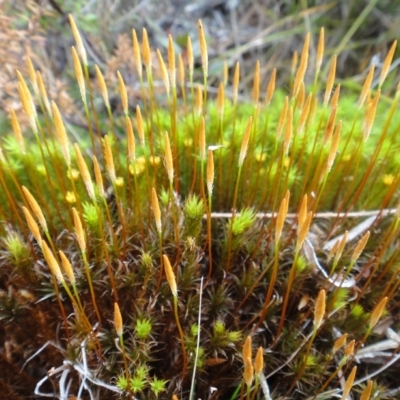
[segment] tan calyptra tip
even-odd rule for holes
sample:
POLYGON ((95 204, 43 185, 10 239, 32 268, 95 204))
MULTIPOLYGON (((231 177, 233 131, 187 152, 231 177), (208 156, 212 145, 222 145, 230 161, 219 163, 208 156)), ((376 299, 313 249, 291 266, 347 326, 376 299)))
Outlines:
POLYGON ((139 138, 141 146, 144 147, 145 145, 144 127, 141 112, 139 105, 137 105, 136 108, 136 120, 139 138))
POLYGON ((358 259, 364 249, 366 245, 370 235, 370 231, 367 231, 364 235, 359 241, 356 246, 351 257, 351 261, 354 262, 358 259))
POLYGON ((273 95, 275 91, 276 77, 276 68, 274 68, 271 75, 269 82, 267 86, 266 97, 266 104, 269 105, 272 99, 273 95))
POLYGON ((192 45, 191 41, 190 36, 188 36, 187 41, 187 56, 189 72, 190 80, 192 80, 194 68, 194 59, 192 45))
POLYGON ((30 57, 29 56, 26 58, 26 62, 27 64, 29 77, 33 88, 36 95, 38 95, 38 86, 37 77, 34 66, 30 57))
POLYGON ((323 102, 324 107, 326 107, 329 101, 335 78, 336 70, 336 65, 337 57, 338 56, 334 55, 330 68, 327 80, 327 83, 324 98, 324 104, 323 102))
POLYGON ((142 65, 140 49, 139 43, 137 37, 136 30, 132 28, 132 38, 133 48, 134 60, 137 71, 140 79, 142 78, 142 65))
POLYGON ((298 128, 297 129, 298 133, 301 133, 303 131, 305 124, 310 112, 310 109, 312 97, 312 93, 309 93, 306 100, 302 110, 298 124, 298 128))
POLYGON ((295 78, 293 86, 293 92, 292 97, 296 99, 300 86, 300 85, 304 78, 308 63, 309 50, 310 38, 310 33, 308 32, 305 39, 304 43, 300 60, 300 64, 296 75, 295 78))
POLYGON ((293 106, 289 106, 289 113, 288 111, 286 125, 284 134, 283 147, 284 154, 287 156, 290 145, 293 134, 293 106))
POLYGON ((344 350, 344 355, 347 357, 349 357, 354 354, 355 340, 352 340, 352 341, 348 343, 344 350))
POLYGON ((168 36, 168 69, 170 82, 173 89, 176 85, 176 74, 175 57, 175 53, 173 39, 171 35, 170 33, 168 36))
POLYGON ((244 379, 245 382, 248 387, 251 387, 254 376, 254 368, 250 357, 246 357, 244 361, 244 371, 243 375, 244 379))
POLYGON ((22 189, 30 207, 32 211, 38 220, 40 225, 42 226, 42 229, 47 233, 48 229, 46 221, 42 211, 39 205, 28 189, 24 186, 22 186, 22 189))
POLYGON ((161 213, 158 200, 157 194, 154 188, 152 188, 152 200, 151 198, 152 203, 152 207, 156 224, 157 230, 160 235, 162 231, 161 213))
POLYGON ((52 108, 54 119, 54 123, 56 130, 56 135, 60 145, 61 151, 68 167, 71 163, 71 160, 69 148, 69 144, 65 126, 58 108, 55 102, 52 100, 52 108))
POLYGON ((259 96, 260 76, 260 64, 259 60, 257 60, 254 74, 253 89, 253 103, 256 108, 259 100, 259 96))
POLYGON ((31 95, 27 86, 25 82, 19 72, 17 70, 19 81, 17 86, 20 99, 24 110, 27 116, 32 129, 37 134, 36 116, 37 117, 36 111, 31 95))
POLYGON ((252 358, 252 339, 250 335, 248 335, 245 340, 243 347, 242 355, 245 362, 246 358, 252 358))
POLYGON ((110 109, 109 97, 108 96, 108 91, 107 87, 105 83, 104 77, 100 69, 96 64, 95 67, 96 75, 100 90, 101 94, 102 94, 103 100, 107 109, 110 109))
POLYGON ((52 112, 49 100, 47 94, 47 93, 43 80, 41 73, 38 71, 36 72, 37 76, 38 86, 40 94, 41 97, 44 103, 46 109, 50 116, 52 116, 52 112))
POLYGON ((281 135, 284 125, 286 121, 289 103, 288 98, 288 96, 286 96, 284 102, 284 103, 280 116, 278 123, 276 137, 277 135, 277 139, 279 139, 281 135))
POLYGON ((248 145, 250 137, 252 126, 252 117, 249 117, 249 119, 246 128, 243 138, 240 153, 239 155, 238 166, 241 167, 247 154, 248 145))
POLYGON ((348 236, 348 231, 345 231, 345 232, 342 238, 335 254, 334 263, 335 264, 338 262, 341 257, 342 254, 345 246, 347 242, 348 236))
POLYGON ((147 30, 143 27, 142 34, 142 54, 143 62, 147 70, 150 71, 151 65, 151 55, 149 43, 148 39, 147 30))
POLYGON ((102 176, 99 164, 97 160, 96 156, 93 156, 93 163, 95 178, 99 193, 99 194, 101 197, 105 197, 105 193, 104 188, 102 176))
POLYGON ((240 73, 240 64, 241 63, 237 62, 235 68, 233 80, 233 103, 236 104, 237 100, 239 87, 240 73))
POLYGON ((363 391, 360 397, 360 400, 369 400, 370 398, 371 393, 373 385, 373 381, 369 381, 367 385, 363 391))
POLYGON ((308 202, 308 198, 307 194, 305 194, 302 200, 302 202, 300 206, 298 217, 298 228, 300 228, 300 226, 304 224, 305 221, 307 216, 308 202))
POLYGON ((51 272, 56 278, 59 283, 63 283, 65 281, 58 263, 55 258, 52 252, 45 241, 42 241, 42 249, 44 257, 48 265, 51 272))
POLYGON ((180 52, 178 55, 178 83, 181 87, 185 85, 185 69, 183 60, 182 55, 180 52))
POLYGON ((213 154, 212 150, 209 149, 208 151, 207 166, 207 189, 210 196, 212 196, 213 189, 214 175, 214 163, 213 154))
POLYGON ((379 81, 379 87, 380 89, 389 72, 390 67, 394 54, 397 44, 397 40, 395 40, 392 45, 383 64, 379 81))
POLYGON ((286 199, 284 198, 281 202, 277 216, 276 220, 275 235, 275 242, 278 243, 281 237, 282 232, 284 223, 286 216, 286 199))
POLYGON ((358 102, 358 107, 361 108, 364 103, 367 96, 370 90, 371 84, 373 79, 375 67, 375 64, 372 64, 368 73, 361 91, 360 96, 358 102))
POLYGON ((173 182, 174 172, 172 154, 170 144, 169 137, 167 132, 165 132, 165 160, 168 178, 171 184, 173 182))
POLYGON ((167 94, 168 97, 170 94, 170 81, 168 73, 168 71, 165 64, 160 51, 157 48, 157 56, 162 77, 165 87, 167 94))
POLYGON ((60 250, 59 252, 62 264, 62 266, 71 284, 75 285, 75 276, 70 262, 63 252, 60 250))
POLYGON ((123 109, 125 115, 128 115, 128 96, 125 84, 123 79, 119 71, 117 71, 117 75, 119 88, 120 95, 123 109))
POLYGON ((321 290, 318 295, 315 305, 314 318, 314 329, 316 330, 321 326, 325 312, 326 304, 326 295, 325 290, 321 290))
POLYGON ((332 135, 334 129, 337 112, 338 107, 336 105, 332 110, 326 126, 324 131, 323 146, 325 147, 332 135))
POLYGON ((380 96, 380 91, 379 89, 371 104, 368 109, 366 117, 364 123, 364 133, 363 138, 365 142, 368 138, 370 134, 375 116, 380 96))
POLYGON ((199 115, 199 117, 202 113, 203 97, 202 89, 200 85, 197 85, 196 89, 196 93, 195 108, 197 115, 199 115))
POLYGON ((72 207, 72 209, 74 224, 75 229, 78 243, 80 248, 82 252, 86 252, 86 242, 81 220, 79 215, 76 209, 72 207))
POLYGON ((39 245, 41 245, 42 241, 42 239, 39 228, 38 224, 36 222, 29 211, 25 206, 22 206, 22 209, 25 215, 29 230, 30 230, 34 238, 35 238, 39 245))
POLYGON ((75 143, 74 148, 77 160, 79 170, 85 185, 87 191, 89 196, 92 200, 95 199, 95 193, 93 184, 92 179, 90 174, 86 163, 82 155, 78 145, 79 144, 75 143))
POLYGON ((319 73, 323 58, 324 50, 324 27, 322 27, 320 31, 319 41, 318 44, 316 58, 316 73, 319 73))
POLYGON ((168 282, 171 289, 171 291, 174 297, 177 297, 178 292, 177 291, 177 286, 174 273, 168 257, 167 256, 163 254, 164 269, 165 269, 166 278, 168 282))
POLYGON ((123 332, 123 323, 121 314, 120 309, 118 303, 115 302, 114 305, 114 325, 118 336, 122 336, 123 332))
POLYGON ((329 150, 327 162, 327 172, 330 172, 332 166, 337 153, 340 140, 340 135, 342 127, 342 120, 339 120, 332 138, 331 146, 329 150))
POLYGON ((261 376, 260 375, 263 370, 264 365, 263 354, 263 348, 261 347, 259 347, 255 358, 254 367, 255 373, 257 376, 261 376))
POLYGON ((346 333, 345 333, 337 339, 336 340, 334 343, 332 350, 333 353, 335 353, 346 344, 348 334, 346 333))
POLYGON ((303 80, 300 85, 300 86, 297 97, 296 102, 297 100, 297 105, 300 110, 303 108, 305 97, 305 85, 303 80))
POLYGON ((204 31, 203 26, 201 20, 199 20, 198 23, 198 30, 200 46, 200 50, 201 56, 204 75, 207 77, 208 75, 208 55, 207 48, 204 31))
POLYGON ((353 385, 357 370, 357 366, 354 366, 349 375, 345 383, 341 400, 345 400, 350 392, 351 388, 352 390, 353 385))
POLYGON ((10 112, 11 118, 11 122, 14 134, 17 141, 20 147, 22 152, 25 154, 25 147, 23 138, 20 126, 17 118, 15 113, 13 109, 11 109, 10 112))
POLYGON ((88 65, 87 56, 86 51, 83 45, 82 39, 78 29, 73 18, 71 14, 69 14, 69 19, 71 27, 72 33, 74 37, 77 47, 78 54, 79 54, 83 61, 84 65, 88 65))
POLYGON ((313 216, 313 214, 311 210, 307 215, 307 216, 303 224, 299 227, 298 231, 298 235, 296 247, 296 251, 299 251, 303 244, 307 236, 310 226, 313 216))
POLYGON ((82 67, 79 59, 78 54, 74 46, 73 45, 71 49, 72 51, 72 56, 74 69, 78 84, 82 100, 83 101, 85 105, 86 103, 86 91, 84 78, 82 70, 82 67))
POLYGON ((128 158, 129 162, 133 163, 135 160, 136 155, 135 154, 135 140, 132 125, 130 118, 127 115, 125 119, 126 121, 127 138, 128 158))
POLYGON ((371 329, 378 323, 379 319, 380 319, 385 307, 388 300, 388 297, 386 296, 379 302, 373 311, 371 315, 371 318, 369 324, 370 329, 371 329))
POLYGON ((104 137, 104 150, 105 160, 106 166, 112 182, 115 182, 116 178, 116 174, 115 169, 113 157, 111 147, 109 143, 108 137, 106 134, 104 137))

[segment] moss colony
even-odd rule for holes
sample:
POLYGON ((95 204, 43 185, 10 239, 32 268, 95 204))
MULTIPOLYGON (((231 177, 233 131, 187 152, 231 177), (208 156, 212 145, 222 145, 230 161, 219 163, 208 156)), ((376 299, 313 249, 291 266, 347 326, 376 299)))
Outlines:
POLYGON ((200 64, 205 80, 194 84, 194 60, 190 38, 183 53, 176 56, 174 40, 169 36, 167 61, 150 49, 145 29, 140 45, 133 31, 133 57, 141 93, 138 103, 131 101, 123 76, 118 74, 121 111, 112 110, 101 70, 88 60, 77 29, 71 17, 76 46, 71 51, 87 130, 75 130, 66 123, 56 104, 48 99, 41 75, 29 61, 29 78, 18 74, 20 98, 31 128, 22 134, 15 113, 11 113, 12 132, 3 134, 0 173, 1 258, 0 279, 1 391, 9 399, 54 397, 92 399, 130 398, 141 399, 320 399, 337 398, 376 399, 399 398, 398 369, 400 279, 399 212, 400 146, 398 107, 399 94, 389 70, 396 46, 395 42, 380 69, 370 66, 358 97, 335 82, 336 56, 323 63, 324 37, 322 29, 315 58, 309 58, 310 35, 306 36, 298 62, 294 61, 290 92, 275 89, 276 69, 271 72, 267 88, 260 88, 260 63, 256 63, 250 101, 238 101, 239 64, 225 71, 214 99, 208 87, 208 60, 204 31, 199 21, 200 64), (322 85, 320 70, 322 63, 329 71, 322 85))

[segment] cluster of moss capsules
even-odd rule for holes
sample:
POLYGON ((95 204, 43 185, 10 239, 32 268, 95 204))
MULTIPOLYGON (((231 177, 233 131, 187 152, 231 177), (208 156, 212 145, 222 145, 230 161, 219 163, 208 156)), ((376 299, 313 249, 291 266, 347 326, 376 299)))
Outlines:
POLYGON ((331 57, 325 90, 321 90, 320 73, 324 50, 324 30, 320 32, 315 61, 309 61, 309 33, 298 61, 294 62, 290 94, 275 90, 276 70, 272 70, 265 96, 260 96, 260 63, 255 66, 252 100, 243 104, 238 101, 239 63, 234 67, 230 92, 226 67, 214 101, 209 96, 207 47, 203 27, 199 21, 200 54, 204 83, 194 84, 194 57, 189 37, 185 57, 176 57, 173 39, 168 37, 168 63, 158 50, 155 65, 145 29, 140 45, 133 30, 133 57, 141 90, 141 104, 130 105, 123 76, 117 73, 123 116, 112 112, 102 71, 95 65, 96 88, 89 73, 90 65, 75 22, 70 18, 76 45, 71 54, 89 132, 75 132, 75 144, 56 103, 49 101, 41 75, 28 59, 29 82, 18 72, 20 98, 32 131, 22 134, 17 118, 11 112, 12 134, 3 138, 0 171, 1 262, 0 271, 0 335, 4 338, 0 355, 3 377, 0 386, 9 399, 30 395, 87 398, 271 399, 338 398, 382 399, 399 395, 396 372, 398 345, 399 229, 398 188, 399 180, 398 90, 393 99, 381 95, 381 88, 389 72, 396 45, 392 46, 374 82, 375 65, 369 69, 358 100, 349 93, 340 99, 340 85, 335 85, 336 56, 331 57), (95 104, 102 95, 109 118, 101 118, 95 104), (314 75, 309 95, 305 78, 314 75), (162 81, 165 89, 161 94, 155 80, 162 81))

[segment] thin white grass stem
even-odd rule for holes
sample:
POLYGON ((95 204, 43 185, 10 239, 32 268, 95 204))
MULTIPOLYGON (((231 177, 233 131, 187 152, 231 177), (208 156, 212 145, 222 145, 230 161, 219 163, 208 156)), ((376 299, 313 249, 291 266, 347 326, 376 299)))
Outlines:
POLYGON ((200 343, 201 318, 202 301, 203 285, 203 275, 201 278, 200 285, 199 304, 198 325, 197 339, 196 346, 196 351, 194 365, 192 377, 190 393, 189 398, 189 400, 192 400, 194 395, 195 378, 196 374, 196 370, 198 359, 200 343))

